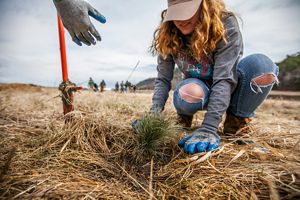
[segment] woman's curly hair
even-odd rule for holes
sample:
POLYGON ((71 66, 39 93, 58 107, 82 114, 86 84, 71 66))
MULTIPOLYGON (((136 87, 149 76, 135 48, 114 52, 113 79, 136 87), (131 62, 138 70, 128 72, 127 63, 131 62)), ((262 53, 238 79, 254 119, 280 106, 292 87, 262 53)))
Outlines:
MULTIPOLYGON (((224 16, 227 12, 223 0, 202 0, 200 7, 200 15, 198 24, 196 26, 191 38, 190 42, 192 54, 197 58, 207 55, 213 51, 216 47, 218 42, 222 40, 226 41, 225 34, 225 29, 222 20, 224 16)), ((154 38, 150 47, 150 52, 154 55, 160 54, 164 59, 169 55, 177 55, 179 51, 183 46, 183 36, 181 32, 176 27, 172 20, 162 24, 166 11, 165 9, 161 14, 161 23, 154 33, 154 38)))

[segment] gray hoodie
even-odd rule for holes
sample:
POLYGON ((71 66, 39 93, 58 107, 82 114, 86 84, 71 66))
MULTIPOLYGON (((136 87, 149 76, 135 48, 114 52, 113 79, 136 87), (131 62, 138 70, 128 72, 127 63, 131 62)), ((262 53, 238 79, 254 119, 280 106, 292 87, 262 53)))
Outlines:
POLYGON ((226 111, 229 105, 232 92, 233 92, 237 84, 238 79, 237 72, 237 65, 243 53, 243 43, 237 20, 235 16, 229 13, 223 20, 227 42, 221 41, 218 43, 216 49, 206 58, 202 58, 197 60, 188 53, 188 49, 182 49, 178 55, 170 55, 165 59, 158 55, 158 65, 157 67, 158 75, 155 82, 155 88, 154 90, 152 110, 157 109, 163 110, 169 94, 168 94, 171 88, 171 82, 173 78, 175 63, 183 73, 185 78, 198 78, 206 82, 211 88, 207 110, 200 129, 205 132, 216 132, 223 115, 226 111))

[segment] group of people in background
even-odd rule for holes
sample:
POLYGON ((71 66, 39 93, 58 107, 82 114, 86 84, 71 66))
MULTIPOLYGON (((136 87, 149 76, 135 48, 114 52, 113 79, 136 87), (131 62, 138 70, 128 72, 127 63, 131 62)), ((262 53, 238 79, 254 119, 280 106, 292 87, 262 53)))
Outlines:
POLYGON ((128 92, 128 91, 131 92, 135 93, 137 88, 137 86, 132 84, 132 83, 127 80, 124 84, 124 81, 121 81, 120 85, 119 82, 116 82, 115 87, 115 91, 118 92, 120 91, 121 93, 128 92))
POLYGON ((97 91, 104 92, 106 85, 105 81, 103 79, 100 83, 99 86, 95 83, 93 79, 90 77, 88 83, 88 85, 89 89, 94 91, 97 92, 97 91))
MULTIPOLYGON (((126 92, 131 92, 135 93, 137 88, 137 86, 132 84, 132 83, 127 80, 124 84, 124 81, 121 81, 120 85, 118 81, 117 81, 115 85, 114 91, 117 92, 125 93, 126 92)), ((100 83, 99 86, 96 84, 94 80, 90 77, 88 83, 88 88, 93 91, 96 92, 98 91, 103 92, 105 91, 106 85, 105 81, 103 79, 100 83)))

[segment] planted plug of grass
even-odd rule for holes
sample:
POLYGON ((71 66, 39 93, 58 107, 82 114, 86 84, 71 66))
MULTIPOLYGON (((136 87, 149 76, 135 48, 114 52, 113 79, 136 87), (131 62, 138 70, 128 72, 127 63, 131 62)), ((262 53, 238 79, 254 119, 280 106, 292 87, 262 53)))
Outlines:
POLYGON ((140 154, 144 156, 159 156, 164 154, 166 149, 169 148, 170 150, 170 144, 167 148, 167 144, 171 143, 175 139, 178 134, 178 128, 174 125, 176 124, 161 114, 147 114, 140 120, 134 122, 133 126, 137 134, 137 139, 138 143, 137 147, 140 154))

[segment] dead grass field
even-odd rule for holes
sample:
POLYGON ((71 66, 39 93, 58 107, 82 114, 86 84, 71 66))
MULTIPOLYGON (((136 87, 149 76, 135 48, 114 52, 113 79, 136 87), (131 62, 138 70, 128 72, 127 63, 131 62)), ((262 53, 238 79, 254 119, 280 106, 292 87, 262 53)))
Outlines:
MULTIPOLYGON (((268 99, 258 110, 253 122, 255 133, 251 136, 255 143, 250 145, 238 145, 233 142, 239 138, 229 138, 222 135, 222 141, 220 149, 210 154, 198 154, 194 156, 187 155, 177 146, 177 142, 185 133, 179 134, 176 142, 167 142, 159 151, 163 153, 164 157, 144 157, 136 160, 137 146, 136 134, 131 129, 130 122, 134 119, 141 117, 150 107, 152 94, 148 93, 128 94, 117 94, 112 92, 96 93, 85 91, 75 94, 75 110, 72 114, 74 121, 69 124, 64 124, 62 113, 62 104, 58 90, 42 88, 38 88, 34 86, 14 87, 0 87, 0 199, 254 199, 300 199, 300 101, 268 99)), ((169 98, 165 113, 170 120, 175 119, 176 114, 169 98)), ((199 112, 193 122, 193 126, 200 125, 203 118, 203 112, 199 112)))

